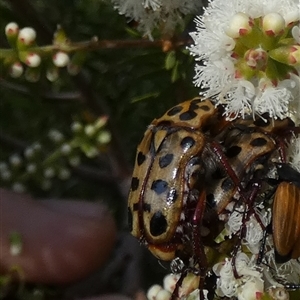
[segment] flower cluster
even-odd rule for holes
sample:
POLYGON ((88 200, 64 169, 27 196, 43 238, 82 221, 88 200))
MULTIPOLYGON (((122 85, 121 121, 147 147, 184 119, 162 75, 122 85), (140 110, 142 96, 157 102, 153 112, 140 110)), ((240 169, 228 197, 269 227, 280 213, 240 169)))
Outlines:
POLYGON ((300 6, 299 0, 262 0, 244 1, 234 0, 230 1, 216 0, 211 2, 202 16, 196 18, 197 31, 190 33, 195 43, 188 49, 198 62, 195 68, 196 73, 194 82, 196 86, 201 88, 200 94, 214 99, 217 106, 221 104, 225 105, 225 113, 229 120, 249 114, 256 114, 262 116, 267 112, 273 119, 291 117, 299 124, 300 120, 300 52, 299 34, 300 6))
POLYGON ((78 55, 71 60, 68 53, 58 49, 63 48, 67 49, 68 41, 62 29, 59 26, 54 36, 54 46, 38 47, 36 41, 36 31, 30 27, 19 28, 18 24, 12 22, 6 25, 5 30, 6 37, 12 49, 0 50, 0 61, 3 60, 3 65, 4 67, 12 78, 19 78, 25 71, 25 79, 31 82, 35 82, 39 80, 41 72, 41 67, 43 63, 46 70, 46 76, 49 81, 55 81, 59 76, 59 69, 66 67, 71 75, 77 74, 83 57, 78 58, 78 55))
POLYGON ((52 187, 54 179, 65 180, 69 179, 71 175, 72 169, 80 164, 82 153, 90 158, 97 156, 100 152, 110 141, 111 137, 109 132, 104 128, 107 121, 107 117, 101 117, 93 123, 85 125, 77 121, 70 126, 73 133, 72 137, 68 139, 63 133, 55 129, 51 129, 48 134, 48 139, 42 143, 36 142, 26 148, 22 154, 22 156, 18 154, 14 154, 9 157, 8 162, 0 162, 0 177, 3 185, 9 187, 16 192, 22 193, 26 191, 27 186, 34 184, 43 190, 48 190, 52 187))
MULTIPOLYGON (((169 300, 176 287, 177 282, 181 276, 178 274, 167 274, 164 278, 163 282, 163 286, 156 284, 151 287, 150 288, 147 293, 147 300, 169 300)), ((178 291, 178 295, 180 299, 195 300, 199 298, 199 288, 198 290, 199 282, 199 277, 189 272, 184 279, 178 291)), ((207 290, 203 290, 204 294, 205 300, 207 300, 207 290)))
POLYGON ((138 29, 147 36, 151 38, 153 29, 159 27, 165 35, 172 36, 176 26, 182 23, 184 15, 197 13, 202 5, 201 1, 197 0, 126 0, 111 0, 114 6, 119 12, 120 14, 124 15, 134 21, 138 22, 138 29))
POLYGON ((240 300, 256 300, 261 299, 264 289, 264 283, 262 277, 262 272, 257 271, 256 263, 256 259, 253 255, 251 259, 244 253, 241 252, 236 255, 234 264, 239 277, 237 278, 234 273, 232 267, 232 259, 227 259, 223 262, 216 264, 213 268, 215 274, 219 277, 217 281, 217 288, 216 292, 218 296, 225 297, 236 297, 240 300))

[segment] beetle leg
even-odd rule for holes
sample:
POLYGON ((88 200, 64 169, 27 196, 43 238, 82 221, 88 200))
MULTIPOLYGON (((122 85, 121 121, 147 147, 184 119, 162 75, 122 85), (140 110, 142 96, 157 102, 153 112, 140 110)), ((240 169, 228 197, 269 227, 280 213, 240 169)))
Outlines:
POLYGON ((207 267, 207 260, 202 240, 200 228, 201 228, 206 204, 206 194, 205 190, 202 190, 201 194, 200 194, 196 208, 194 212, 192 220, 193 236, 193 247, 194 255, 196 259, 196 263, 198 263, 200 271, 200 279, 199 283, 200 299, 204 299, 203 291, 204 283, 206 275, 207 267))
POLYGON ((252 184, 251 194, 250 192, 249 198, 246 204, 249 209, 245 209, 243 213, 242 223, 240 231, 240 237, 238 242, 235 246, 233 252, 231 266, 232 264, 233 271, 235 278, 240 278, 241 276, 237 274, 236 265, 236 259, 237 253, 240 248, 242 240, 245 238, 247 229, 245 225, 246 223, 250 218, 252 214, 254 214, 256 219, 264 231, 265 227, 253 209, 253 205, 257 195, 262 185, 256 182, 252 184))

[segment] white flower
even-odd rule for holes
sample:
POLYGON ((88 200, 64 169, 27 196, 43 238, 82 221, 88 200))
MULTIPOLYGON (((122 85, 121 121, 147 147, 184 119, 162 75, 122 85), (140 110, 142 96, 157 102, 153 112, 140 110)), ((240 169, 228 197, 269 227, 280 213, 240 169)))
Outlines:
POLYGON ((300 135, 298 135, 298 137, 293 138, 288 148, 288 159, 293 168, 300 172, 300 135))
POLYGON ((257 297, 263 293, 264 286, 262 278, 262 272, 256 270, 256 257, 252 255, 251 260, 244 252, 240 252, 236 255, 235 262, 235 267, 239 276, 237 279, 234 275, 232 263, 232 259, 227 259, 222 263, 218 263, 212 267, 215 274, 219 277, 217 281, 217 287, 216 292, 218 296, 236 297, 240 300, 253 300, 260 299, 257 297))
POLYGON ((9 160, 12 166, 17 167, 19 167, 22 163, 22 159, 19 155, 15 154, 11 156, 10 155, 9 160))
POLYGON ((196 61, 194 83, 196 87, 200 87, 200 94, 206 98, 212 98, 217 105, 221 104, 225 105, 225 115, 231 120, 240 116, 269 113, 270 117, 282 119, 286 117, 292 117, 300 124, 300 110, 299 80, 300 76, 299 37, 300 4, 299 0, 255 0, 251 1, 243 0, 210 0, 209 5, 202 16, 195 17, 196 31, 190 34, 195 43, 188 48, 196 61), (288 47, 280 42, 289 37, 288 47))
POLYGON ((55 129, 51 129, 48 134, 48 137, 53 141, 57 143, 62 142, 64 138, 63 134, 59 131, 55 129))
POLYGON ((164 34, 172 34, 177 24, 181 24, 184 15, 196 13, 202 5, 201 0, 142 0, 111 0, 114 5, 115 9, 117 9, 121 15, 124 15, 129 18, 138 22, 138 30, 151 38, 152 38, 151 31, 158 26, 163 29, 164 34))

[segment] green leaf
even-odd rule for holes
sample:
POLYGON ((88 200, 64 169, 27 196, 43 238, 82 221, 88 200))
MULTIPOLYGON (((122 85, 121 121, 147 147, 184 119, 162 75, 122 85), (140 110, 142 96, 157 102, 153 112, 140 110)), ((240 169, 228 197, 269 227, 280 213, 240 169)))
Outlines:
POLYGON ((166 56, 165 63, 165 67, 167 70, 171 70, 175 66, 176 62, 176 58, 175 51, 173 51, 169 52, 166 56))

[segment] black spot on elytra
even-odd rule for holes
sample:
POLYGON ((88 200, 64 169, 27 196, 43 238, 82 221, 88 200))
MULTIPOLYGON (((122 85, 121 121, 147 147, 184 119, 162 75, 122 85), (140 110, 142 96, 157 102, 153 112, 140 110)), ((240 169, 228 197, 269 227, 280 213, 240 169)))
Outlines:
POLYGON ((150 221, 150 231, 151 235, 156 236, 158 236, 166 232, 167 226, 167 222, 166 218, 162 213, 161 211, 157 211, 152 217, 150 221))
POLYGON ((270 124, 270 120, 268 119, 263 119, 259 118, 257 119, 252 123, 255 125, 259 127, 266 127, 270 124))
POLYGON ((159 195, 165 192, 168 188, 168 183, 166 181, 162 180, 158 179, 160 180, 156 180, 152 182, 151 189, 156 192, 155 193, 159 195))
POLYGON ((172 161, 174 156, 173 154, 167 154, 159 158, 159 164, 160 168, 164 168, 168 166, 172 161))
POLYGON ((128 221, 129 231, 131 232, 133 229, 133 217, 131 209, 128 207, 128 221))
POLYGON ((183 138, 180 144, 181 147, 185 150, 189 149, 194 146, 195 142, 195 140, 191 137, 187 137, 183 138))
POLYGON ((191 101, 191 104, 199 104, 201 101, 201 99, 195 99, 191 101))
POLYGON ((172 123, 171 121, 167 121, 163 120, 165 121, 161 121, 156 125, 158 126, 165 127, 169 127, 173 124, 172 123))
POLYGON ((137 177, 133 177, 131 183, 131 190, 134 191, 138 189, 139 183, 139 179, 137 177))
POLYGON ((234 145, 236 146, 233 146, 227 149, 226 153, 225 154, 228 158, 232 158, 235 157, 241 152, 242 148, 240 146, 234 145))
POLYGON ((189 110, 185 112, 180 114, 179 117, 180 120, 183 121, 188 121, 194 119, 197 115, 197 113, 196 112, 192 110, 189 110))
POLYGON ((258 138, 257 138, 251 141, 250 144, 251 146, 255 147, 259 147, 263 146, 267 144, 267 140, 264 138, 260 138, 262 137, 258 138))
POLYGON ((139 167, 144 161, 145 161, 146 157, 141 151, 139 153, 138 151, 137 159, 137 163, 139 167))
POLYGON ((173 116, 177 114, 182 111, 183 107, 179 105, 177 106, 176 106, 170 109, 167 113, 168 116, 173 116))
MULTIPOLYGON (((151 205, 147 203, 142 203, 142 210, 145 211, 150 212, 151 210, 151 205)), ((140 209, 140 203, 138 202, 139 203, 134 203, 133 206, 133 211, 139 211, 140 209)))
POLYGON ((167 202, 168 204, 172 204, 177 200, 178 196, 177 192, 176 192, 175 188, 173 188, 168 192, 167 197, 167 202))
POLYGON ((234 184, 231 178, 227 177, 229 178, 227 178, 222 182, 221 187, 222 188, 224 192, 226 192, 230 190, 234 187, 234 184))
POLYGON ((207 105, 201 105, 199 108, 204 111, 209 111, 211 108, 207 105))
POLYGON ((223 169, 219 168, 217 168, 212 174, 212 176, 211 174, 212 179, 221 179, 225 177, 225 173, 223 169))
POLYGON ((199 105, 198 107, 197 103, 191 102, 189 108, 188 112, 189 111, 193 111, 199 109, 199 105))
POLYGON ((151 210, 151 205, 147 203, 143 203, 143 211, 150 212, 151 210))
POLYGON ((211 208, 215 207, 216 205, 215 201, 215 197, 213 193, 211 193, 207 195, 206 198, 207 205, 211 208))

